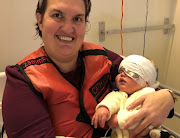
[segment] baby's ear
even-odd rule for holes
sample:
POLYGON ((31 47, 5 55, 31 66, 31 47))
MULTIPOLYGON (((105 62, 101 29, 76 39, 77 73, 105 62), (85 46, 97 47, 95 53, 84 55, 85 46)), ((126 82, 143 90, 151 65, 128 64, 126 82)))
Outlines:
POLYGON ((157 89, 159 87, 160 83, 159 81, 155 81, 155 82, 151 87, 155 89, 157 89))
POLYGON ((146 81, 146 87, 149 87, 150 86, 146 81))

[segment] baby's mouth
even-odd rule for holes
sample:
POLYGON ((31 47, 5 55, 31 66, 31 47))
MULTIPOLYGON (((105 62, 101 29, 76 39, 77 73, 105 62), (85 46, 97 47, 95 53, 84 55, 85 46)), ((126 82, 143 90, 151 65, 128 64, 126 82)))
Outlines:
POLYGON ((123 79, 120 79, 120 82, 127 82, 123 79))

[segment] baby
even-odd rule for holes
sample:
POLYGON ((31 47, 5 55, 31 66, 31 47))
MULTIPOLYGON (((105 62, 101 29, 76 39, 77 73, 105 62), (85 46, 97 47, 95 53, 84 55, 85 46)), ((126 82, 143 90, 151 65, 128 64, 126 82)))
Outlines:
POLYGON ((138 98, 143 95, 155 92, 155 89, 150 86, 154 85, 157 77, 157 74, 156 69, 154 65, 151 61, 144 57, 139 55, 131 55, 124 58, 124 59, 121 63, 119 69, 119 73, 116 77, 116 87, 121 91, 113 91, 108 94, 96 107, 96 111, 92 119, 92 126, 93 124, 96 129, 99 123, 99 125, 104 128, 105 122, 109 120, 113 114, 117 114, 117 118, 119 127, 115 128, 113 128, 111 135, 111 137, 124 138, 128 138, 130 133, 140 122, 135 124, 132 126, 127 130, 122 130, 121 128, 125 122, 135 114, 141 109, 141 106, 139 106, 130 111, 129 111, 125 108, 138 98))

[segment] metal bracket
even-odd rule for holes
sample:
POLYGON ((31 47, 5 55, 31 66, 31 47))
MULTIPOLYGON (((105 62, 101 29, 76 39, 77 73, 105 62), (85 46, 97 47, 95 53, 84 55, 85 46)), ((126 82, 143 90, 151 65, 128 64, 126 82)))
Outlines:
POLYGON ((103 22, 99 22, 99 42, 101 42, 105 41, 105 22, 101 21, 103 22))
MULTIPOLYGON (((164 18, 164 25, 168 25, 169 23, 169 18, 164 18)), ((168 34, 169 30, 168 29, 164 29, 163 32, 164 34, 168 34)))

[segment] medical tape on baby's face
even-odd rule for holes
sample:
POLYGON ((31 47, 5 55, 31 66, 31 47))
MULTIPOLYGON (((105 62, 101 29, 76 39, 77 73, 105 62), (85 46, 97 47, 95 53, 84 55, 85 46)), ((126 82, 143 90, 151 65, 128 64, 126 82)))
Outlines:
POLYGON ((122 73, 123 72, 128 76, 136 80, 139 79, 140 76, 134 72, 131 71, 126 68, 124 68, 123 66, 119 69, 119 73, 122 73))
POLYGON ((120 67, 121 68, 122 66, 128 70, 133 72, 139 75, 140 77, 140 78, 135 80, 134 78, 134 80, 139 84, 142 86, 144 86, 146 83, 147 82, 150 86, 153 85, 156 79, 156 74, 157 76, 156 70, 154 66, 151 62, 152 61, 150 61, 144 57, 137 55, 131 55, 127 57, 121 62, 120 67))
POLYGON ((141 86, 144 87, 146 85, 146 81, 144 79, 143 80, 141 76, 134 72, 129 70, 126 68, 125 68, 122 66, 119 71, 119 73, 120 73, 124 72, 127 76, 131 78, 135 81, 141 86))

